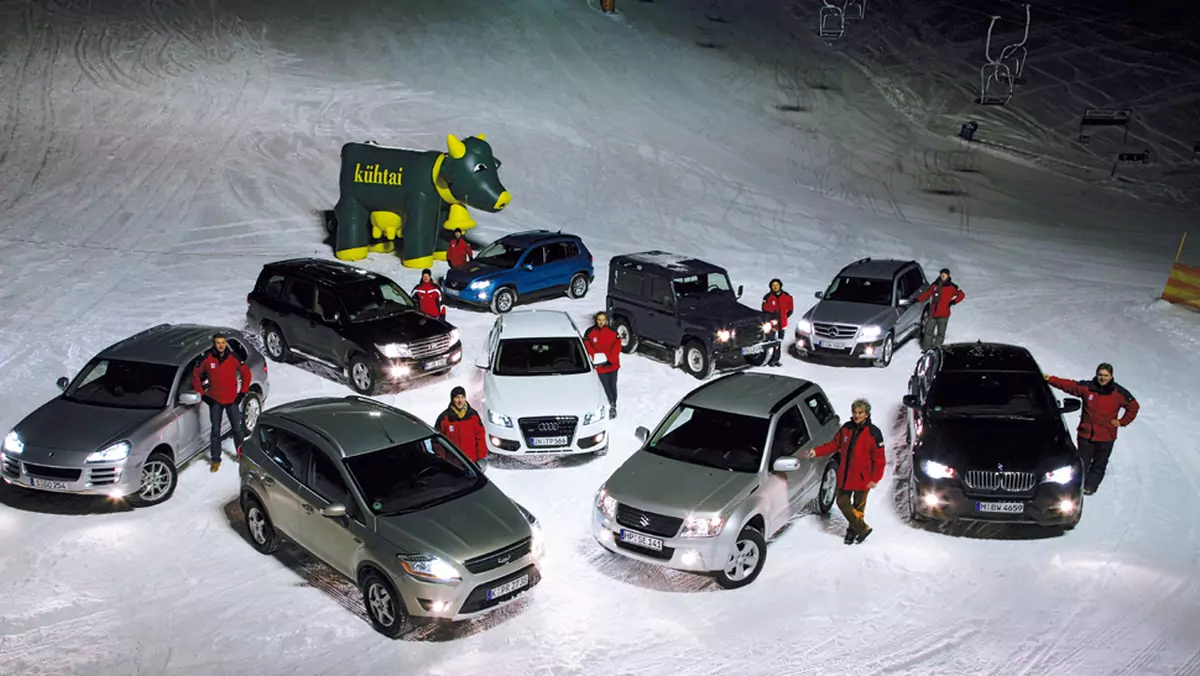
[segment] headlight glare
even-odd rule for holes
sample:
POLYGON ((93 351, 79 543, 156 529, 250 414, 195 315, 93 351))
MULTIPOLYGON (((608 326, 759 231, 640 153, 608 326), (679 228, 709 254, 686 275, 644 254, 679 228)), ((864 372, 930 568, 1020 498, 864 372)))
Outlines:
POLYGON ((878 339, 882 333, 882 327, 874 325, 868 325, 860 328, 858 334, 859 341, 860 340, 868 341, 878 339))
POLYGON ((469 288, 473 290, 482 290, 487 288, 492 285, 492 281, 488 280, 478 280, 470 283, 469 288))
POLYGON ((122 441, 90 454, 86 457, 86 462, 115 462, 123 460, 127 458, 131 451, 131 446, 127 441, 122 441))
POLYGON ((811 332, 811 322, 805 319, 801 319, 796 321, 796 334, 807 334, 811 332))
POLYGON ((717 331, 717 342, 728 342, 734 338, 735 332, 731 330, 726 329, 722 329, 717 331))
POLYGON ((718 536, 721 532, 724 525, 724 521, 722 516, 718 515, 709 517, 701 516, 690 516, 684 522, 680 537, 691 538, 705 538, 718 536))
POLYGON ((460 334, 458 328, 454 328, 449 331, 450 344, 452 345, 460 341, 460 334))
POLYGON ((399 343, 393 343, 389 344, 377 344, 376 347, 386 357, 391 359, 404 358, 412 358, 411 350, 407 344, 399 343))
POLYGON ((583 424, 588 425, 605 419, 608 411, 608 404, 602 404, 595 410, 588 413, 584 416, 583 424))
POLYGON ((416 555, 397 555, 401 565, 408 574, 418 579, 443 583, 461 580, 458 570, 452 565, 437 556, 424 554, 416 555))
POLYGON ((775 321, 768 321, 763 323, 761 329, 763 333, 771 333, 775 331, 775 321))
POLYGON ((492 424, 499 425, 509 428, 513 428, 512 420, 510 417, 499 413, 492 409, 488 409, 487 412, 488 419, 492 424))
POLYGON ((617 507, 617 503, 616 499, 610 496, 607 492, 606 488, 602 486, 599 490, 596 497, 596 508, 608 518, 615 519, 617 507))
POLYGON ((944 464, 930 460, 925 460, 922 464, 922 468, 925 474, 930 477, 936 479, 946 479, 953 478, 957 475, 955 469, 944 464))
POLYGON ((1042 481, 1048 483, 1067 484, 1075 477, 1075 465, 1068 465, 1048 472, 1043 476, 1042 481))
POLYGON ((20 454, 23 452, 24 444, 19 434, 14 430, 7 434, 3 442, 3 451, 14 454, 20 454))

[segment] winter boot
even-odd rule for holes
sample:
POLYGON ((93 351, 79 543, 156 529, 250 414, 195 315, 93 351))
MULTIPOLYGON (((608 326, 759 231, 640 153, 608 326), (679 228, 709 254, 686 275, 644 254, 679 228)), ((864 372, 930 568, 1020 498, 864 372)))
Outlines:
POLYGON ((863 542, 873 531, 873 529, 869 528, 866 531, 858 535, 855 541, 855 544, 859 544, 863 542))
POLYGON ((210 472, 214 473, 218 471, 222 462, 218 458, 218 460, 212 462, 210 466, 210 472))
POLYGON ((615 403, 610 405, 609 414, 609 419, 615 419, 617 416, 617 408, 615 403))
POLYGON ((844 539, 844 544, 849 545, 854 544, 857 535, 855 529, 848 527, 844 539))

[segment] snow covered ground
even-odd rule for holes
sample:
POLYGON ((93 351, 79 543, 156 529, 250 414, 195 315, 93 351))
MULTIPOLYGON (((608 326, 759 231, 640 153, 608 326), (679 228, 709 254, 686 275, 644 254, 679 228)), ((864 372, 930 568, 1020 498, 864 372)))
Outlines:
MULTIPOLYGON (((859 547, 841 545, 841 518, 800 517, 770 548, 766 570, 754 585, 739 591, 607 556, 588 538, 588 515, 594 490, 636 448, 633 429, 652 424, 697 381, 642 357, 625 360, 613 450, 606 458, 531 466, 498 462, 491 478, 540 517, 550 536, 544 582, 532 595, 484 620, 391 642, 371 630, 355 591, 300 551, 259 556, 241 534, 235 470, 188 466, 171 501, 142 511, 0 488, 0 674, 612 674, 987 673, 1002 674, 1199 673, 1200 463, 1189 421, 1200 408, 1197 315, 1157 301, 1180 235, 1197 214, 1164 203, 1164 190, 1146 189, 1147 200, 1055 165, 961 147, 944 125, 896 109, 897 90, 917 97, 919 74, 870 65, 883 40, 915 40, 919 26, 868 16, 834 50, 810 33, 812 9, 754 0, 719 5, 620 0, 617 17, 598 13, 594 0, 167 2, 0 2, 0 428, 6 429, 55 393, 54 378, 76 372, 97 349, 163 320, 242 325, 245 296, 263 263, 288 256, 327 255, 319 213, 335 202, 338 148, 348 139, 436 149, 449 134, 487 133, 515 201, 502 215, 478 214, 478 239, 527 228, 561 227, 586 237, 603 276, 611 255, 659 247, 724 263, 751 299, 777 275, 802 305, 845 263, 866 255, 916 258, 930 271, 947 265, 968 294, 951 324, 952 339, 1020 342, 1053 374, 1083 378, 1104 360, 1142 403, 1142 414, 1120 437, 1109 477, 1073 533, 1049 537, 1023 529, 918 530, 901 519, 889 477, 866 513, 879 533, 859 547)), ((899 443, 899 403, 918 348, 908 344, 889 369, 838 368, 785 360, 784 372, 821 382, 844 418, 853 397, 868 396, 891 446, 899 443)), ((455 383, 480 391, 469 363, 451 374, 381 398, 433 421, 455 383)), ((272 367, 272 404, 350 390, 300 367, 272 367)), ((480 349, 492 316, 452 310, 470 354, 480 349)), ((597 291, 583 301, 549 301, 583 320, 603 303, 597 291)), ((411 285, 417 276, 386 256, 365 263, 411 285)), ((977 67, 951 61, 933 80, 970 82, 977 67)), ((933 69, 939 31, 932 26, 921 72, 933 69)), ((1062 110, 1083 109, 1089 102, 1063 87, 1062 110)), ((982 52, 982 27, 977 38, 954 36, 962 50, 982 52)), ((1087 57, 1060 49, 1058 72, 1087 57)), ((1054 111, 1022 109, 1027 126, 1054 111)))

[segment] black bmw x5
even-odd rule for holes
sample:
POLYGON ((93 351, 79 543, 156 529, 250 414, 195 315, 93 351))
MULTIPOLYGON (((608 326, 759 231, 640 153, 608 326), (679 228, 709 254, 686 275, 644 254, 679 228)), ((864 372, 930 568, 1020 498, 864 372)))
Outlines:
POLYGON ((910 506, 913 521, 937 520, 942 521, 973 520, 1027 523, 1071 529, 1080 521, 1082 506, 1082 462, 1061 414, 1080 409, 1081 401, 1067 397, 1060 405, 1044 379, 1040 367, 1027 349, 1012 345, 979 342, 948 344, 925 352, 918 362, 903 403, 908 409, 908 449, 911 457, 910 506))

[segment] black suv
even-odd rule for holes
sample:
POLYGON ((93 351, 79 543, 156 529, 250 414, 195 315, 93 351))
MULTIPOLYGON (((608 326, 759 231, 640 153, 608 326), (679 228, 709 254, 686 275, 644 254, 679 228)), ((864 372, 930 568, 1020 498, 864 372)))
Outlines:
POLYGON ((631 353, 638 349, 681 368, 699 379, 706 379, 717 369, 762 365, 773 350, 781 349, 781 342, 774 337, 777 328, 768 314, 738 303, 743 290, 740 285, 735 293, 724 268, 703 261, 659 251, 614 256, 610 262, 606 307, 613 327, 621 338, 623 352, 631 353))
POLYGON ((339 371, 355 391, 369 395, 379 394, 383 384, 449 371, 463 359, 458 330, 446 321, 421 314, 409 294, 385 276, 339 262, 308 258, 275 262, 265 265, 248 300, 247 314, 251 332, 260 334, 266 354, 275 361, 311 360, 339 371))

